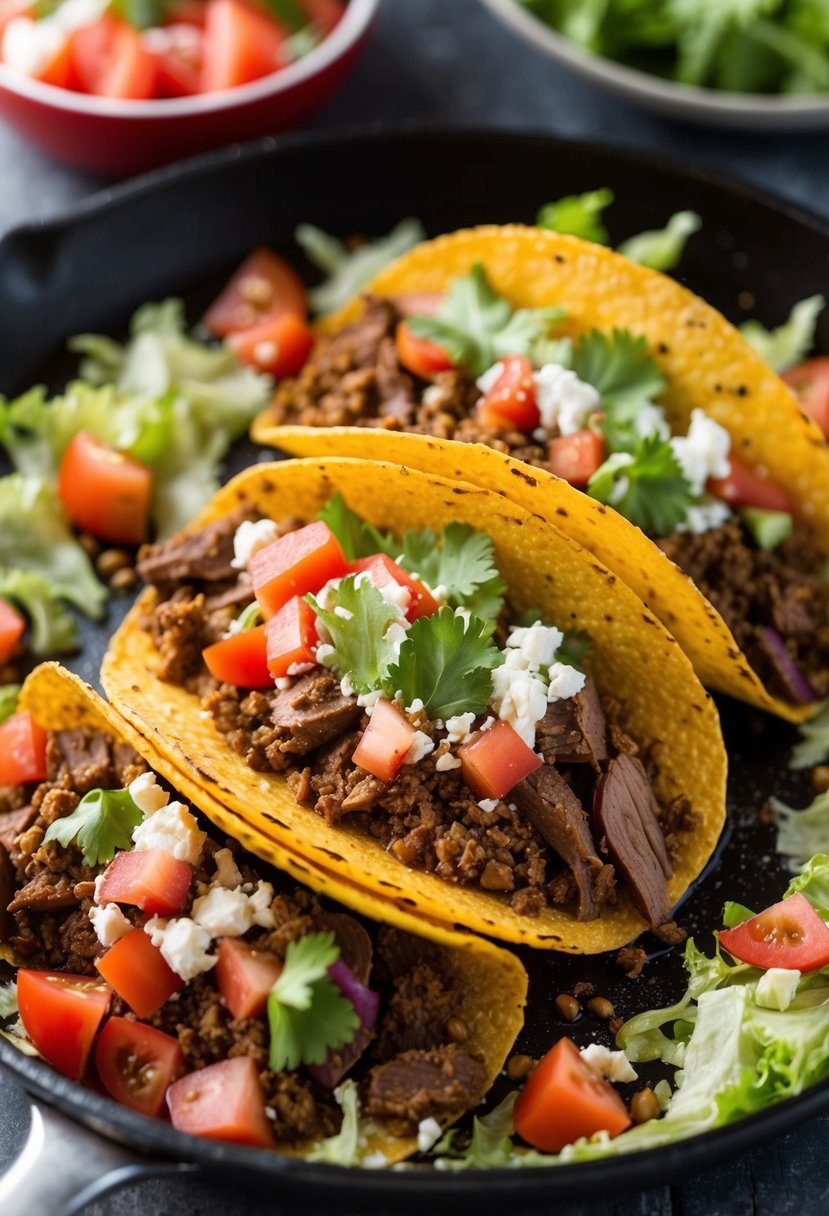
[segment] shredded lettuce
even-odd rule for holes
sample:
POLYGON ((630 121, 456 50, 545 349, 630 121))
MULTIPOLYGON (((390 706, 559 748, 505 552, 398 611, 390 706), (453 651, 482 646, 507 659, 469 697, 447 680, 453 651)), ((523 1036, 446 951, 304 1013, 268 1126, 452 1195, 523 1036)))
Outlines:
POLYGON ((0 984, 0 1018, 7 1018, 16 1015, 19 1011, 17 997, 17 990, 15 981, 7 983, 0 984))
POLYGON ((829 840, 829 791, 817 796, 808 807, 800 811, 773 797, 769 802, 773 812, 777 834, 775 850, 785 857, 791 872, 799 871, 807 859, 825 849, 829 840))
POLYGON ((802 740, 792 750, 789 762, 789 767, 796 770, 814 767, 829 761, 829 701, 825 701, 818 708, 818 712, 809 720, 798 727, 802 740))
POLYGON ((350 249, 339 239, 310 224, 300 224, 295 231, 295 239, 311 262, 328 277, 319 285, 308 290, 308 299, 313 310, 323 314, 337 311, 363 290, 388 264, 408 252, 426 238, 426 233, 418 219, 408 218, 401 221, 388 235, 350 249))
POLYGON ((743 336, 773 371, 783 371, 801 361, 810 351, 814 345, 816 321, 825 304, 823 295, 815 295, 799 301, 792 309, 789 317, 785 323, 773 330, 766 330, 757 320, 749 320, 739 328, 743 336))
POLYGON ((335 1135, 321 1141, 304 1154, 305 1160, 344 1166, 352 1166, 360 1164, 360 1145, 359 1094, 357 1084, 352 1080, 346 1080, 334 1091, 334 1095, 341 1108, 343 1117, 340 1131, 335 1135))
POLYGON ((644 231, 621 243, 617 248, 619 253, 638 263, 657 271, 666 272, 675 268, 681 259, 687 240, 703 225, 700 216, 692 211, 680 211, 671 216, 664 229, 644 231))
POLYGON ((538 227, 576 236, 603 245, 609 243, 609 234, 601 218, 603 212, 614 200, 613 191, 605 187, 578 195, 567 196, 542 206, 537 215, 536 223, 538 227))

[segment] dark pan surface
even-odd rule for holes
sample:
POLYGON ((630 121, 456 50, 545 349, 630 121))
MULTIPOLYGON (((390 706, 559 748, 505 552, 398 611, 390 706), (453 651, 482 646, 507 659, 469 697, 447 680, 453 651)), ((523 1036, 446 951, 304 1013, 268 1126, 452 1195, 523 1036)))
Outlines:
MULTIPOLYGON (((171 294, 184 295, 194 319, 236 261, 258 242, 275 245, 308 274, 290 239, 296 223, 307 220, 341 235, 386 233, 402 216, 417 215, 431 234, 481 222, 531 221, 541 203, 565 194, 610 185, 617 197, 607 219, 614 242, 643 229, 662 225, 672 212, 691 207, 704 222, 682 261, 681 278, 737 322, 753 314, 769 325, 782 321, 795 301, 822 288, 829 262, 829 229, 820 221, 742 189, 613 150, 541 137, 486 133, 378 133, 271 141, 168 170, 89 202, 60 221, 14 231, 0 243, 0 392, 13 393, 44 377, 56 385, 72 368, 59 356, 67 336, 90 328, 118 332, 139 303, 171 294)), ((829 1107, 829 1082, 767 1113, 684 1144, 595 1165, 454 1175, 427 1170, 401 1174, 346 1171, 288 1160, 226 1145, 194 1141, 92 1094, 0 1043, 0 1058, 33 1090, 99 1130, 158 1154, 196 1160, 224 1171, 232 1161, 252 1184, 302 1190, 306 1205, 340 1196, 347 1210, 390 1204, 400 1211, 439 1200, 458 1211, 508 1198, 513 1210, 529 1211, 552 1200, 655 1185, 735 1155, 829 1107)), ((773 851, 774 832, 761 813, 772 793, 801 806, 809 799, 806 777, 789 774, 785 762, 796 732, 739 705, 721 703, 731 762, 728 832, 714 859, 679 911, 678 919, 706 949, 727 897, 757 908, 778 898, 789 879, 773 851)), ((591 981, 622 1017, 676 1000, 684 989, 680 954, 644 939, 653 956, 639 981, 628 980, 609 955, 585 960, 522 950, 531 979, 527 1025, 515 1048, 539 1056, 565 1031, 581 1042, 611 1040, 605 1025, 587 1017, 568 1027, 555 1014, 553 998, 579 980, 591 981)), ((107 636, 126 606, 114 602, 106 629, 84 628, 84 651, 67 665, 93 680, 107 636)), ((244 443, 234 452, 233 471, 268 455, 244 443)), ((824 317, 818 344, 829 351, 829 319, 824 317)))

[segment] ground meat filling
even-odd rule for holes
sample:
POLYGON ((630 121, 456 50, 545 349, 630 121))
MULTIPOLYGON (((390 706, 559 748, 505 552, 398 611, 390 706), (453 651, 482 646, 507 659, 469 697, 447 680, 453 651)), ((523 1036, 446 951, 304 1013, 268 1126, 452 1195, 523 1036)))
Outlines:
MULTIPOLYGON (((352 762, 353 752, 369 720, 354 696, 344 694, 337 676, 322 667, 295 677, 286 688, 250 691, 212 680, 201 661, 201 649, 219 638, 226 627, 226 610, 209 610, 206 587, 186 565, 187 552, 201 552, 205 542, 189 537, 163 544, 164 569, 184 569, 187 586, 173 589, 169 582, 156 586, 157 602, 145 621, 159 651, 161 679, 182 684, 196 694, 230 747, 256 771, 284 774, 297 800, 334 825, 346 818, 375 838, 403 864, 431 871, 448 882, 472 886, 503 896, 519 915, 535 916, 548 904, 569 905, 582 920, 594 919, 616 902, 620 859, 624 857, 622 877, 655 927, 668 906, 664 853, 648 848, 638 866, 591 817, 595 782, 618 755, 636 756, 640 748, 624 729, 624 712, 620 703, 602 702, 590 678, 577 696, 551 704, 537 731, 538 748, 547 763, 505 799, 481 805, 456 768, 445 769, 439 762, 449 749, 446 733, 420 713, 409 713, 411 724, 432 738, 436 748, 416 764, 404 765, 393 783, 384 783, 352 762)), ((649 789, 657 767, 651 755, 641 773, 649 795, 641 812, 647 821, 638 839, 647 840, 649 832, 672 837, 665 856, 675 856, 677 834, 692 829, 692 817, 667 819, 649 789)), ((160 565, 151 547, 141 559, 147 571, 160 565)))
POLYGON ((698 535, 680 533, 658 542, 663 551, 691 577, 697 586, 720 613, 755 670, 774 693, 791 701, 792 689, 783 667, 768 641, 767 628, 779 633, 792 660, 820 698, 829 695, 829 618, 826 586, 823 580, 825 557, 809 532, 802 527, 773 551, 755 548, 738 520, 731 520, 722 526, 698 535))
MULTIPOLYGON (((373 939, 363 924, 347 913, 327 911, 314 894, 302 888, 278 890, 271 905, 274 928, 251 930, 247 936, 257 950, 283 960, 290 943, 313 931, 333 931, 343 960, 356 977, 381 994, 381 1015, 374 1035, 366 1032, 354 1059, 358 1061, 365 1107, 376 1118, 388 1120, 391 1133, 412 1133, 420 1119, 475 1105, 485 1094, 486 1066, 463 1045, 469 1030, 462 1018, 463 991, 442 948, 397 930, 379 929, 373 939), (411 1063, 422 1059, 428 1063, 430 1084, 427 1090, 411 1063), (400 1063, 393 1085, 382 1071, 400 1063)), ((47 745, 47 780, 36 786, 0 790, 0 829, 9 839, 8 847, 0 843, 0 945, 10 949, 16 962, 23 966, 97 976, 95 962, 105 952, 89 919, 96 877, 105 868, 86 866, 80 849, 42 840, 50 823, 73 812, 83 794, 94 788, 123 788, 147 768, 135 752, 102 732, 84 729, 49 733, 47 745), (23 809, 26 813, 23 829, 10 834, 23 809)), ((249 1056, 256 1062, 277 1144, 296 1147, 337 1133, 342 1113, 331 1090, 303 1071, 275 1072, 268 1067, 269 1035, 266 1017, 234 1019, 220 994, 213 970, 197 976, 147 1020, 152 1026, 178 1039, 188 1072, 237 1056, 249 1056)), ((243 883, 258 883, 263 866, 240 852, 236 842, 207 838, 182 915, 188 915, 195 894, 209 886, 216 874, 215 855, 220 848, 232 849, 243 883)), ((134 1017, 119 996, 113 996, 111 1013, 134 1017)), ((145 920, 137 909, 122 909, 137 928, 145 920)), ((267 879, 278 885, 281 877, 268 871, 267 879)))

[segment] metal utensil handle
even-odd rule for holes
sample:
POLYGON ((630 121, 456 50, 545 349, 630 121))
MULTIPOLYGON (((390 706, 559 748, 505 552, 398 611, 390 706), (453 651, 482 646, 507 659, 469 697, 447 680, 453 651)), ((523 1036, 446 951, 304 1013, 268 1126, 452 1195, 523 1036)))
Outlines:
POLYGON ((23 1150, 8 1172, 0 1178, 0 1210, 4 1216, 73 1216, 95 1199, 142 1177, 199 1171, 194 1165, 155 1161, 97 1134, 45 1104, 32 1104, 30 1132, 23 1150))

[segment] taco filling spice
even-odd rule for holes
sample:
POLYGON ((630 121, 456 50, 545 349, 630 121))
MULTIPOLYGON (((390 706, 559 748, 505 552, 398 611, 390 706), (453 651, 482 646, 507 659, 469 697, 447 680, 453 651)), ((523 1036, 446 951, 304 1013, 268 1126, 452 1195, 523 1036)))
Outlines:
POLYGON ((503 896, 516 912, 533 917, 549 904, 569 906, 583 921, 598 918, 625 884, 648 924, 673 936, 667 887, 680 834, 694 829, 696 818, 686 796, 661 807, 651 788, 660 744, 643 747, 625 731, 624 697, 602 701, 590 676, 578 668, 591 640, 583 634, 563 632, 534 613, 512 619, 489 536, 460 523, 447 524, 441 532, 410 530, 401 541, 360 520, 337 494, 312 523, 246 518, 244 509, 202 530, 141 551, 138 569, 157 594, 144 620, 160 655, 159 677, 194 691, 229 746, 257 771, 285 774, 295 799, 332 824, 358 824, 401 863, 434 873, 442 879, 503 896))
POLYGON ((361 1108, 389 1137, 439 1131, 436 1120, 476 1104, 486 1088, 487 1066, 468 1045, 461 980, 446 963, 449 951, 431 942, 330 909, 228 841, 206 833, 188 807, 171 797, 136 753, 101 730, 82 728, 44 732, 23 710, 35 742, 17 784, 3 787, 0 805, 0 944, 18 965, 17 994, 22 1025, 16 1026, 48 1061, 76 1080, 94 1075, 112 1096, 144 1114, 159 1115, 168 1107, 174 1127, 197 1134, 267 1147, 303 1148, 338 1131, 350 1102, 337 1087, 357 1073, 361 1108), (66 1034, 67 1018, 79 1029, 75 1037, 66 1034))
POLYGON ((643 340, 626 330, 592 330, 575 339, 555 336, 567 319, 564 309, 514 309, 492 289, 480 264, 469 275, 455 279, 447 295, 417 301, 420 309, 428 302, 432 315, 407 315, 407 301, 367 296, 361 317, 339 332, 320 337, 298 377, 281 381, 267 417, 271 426, 363 426, 484 444, 563 478, 602 503, 610 505, 656 540, 720 611, 734 637, 772 693, 789 702, 806 703, 829 693, 829 626, 821 549, 807 527, 793 521, 793 506, 784 488, 771 481, 762 467, 748 465, 734 452, 730 434, 700 409, 693 410, 687 435, 673 435, 659 398, 667 383, 643 340))

